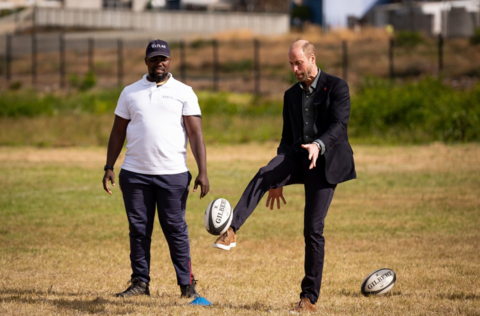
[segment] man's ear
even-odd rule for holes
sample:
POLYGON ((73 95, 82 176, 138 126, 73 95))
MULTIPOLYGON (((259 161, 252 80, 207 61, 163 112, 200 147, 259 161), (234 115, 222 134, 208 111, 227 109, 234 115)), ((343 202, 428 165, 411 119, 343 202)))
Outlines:
POLYGON ((144 60, 146 65, 148 65, 147 61, 148 63, 148 61, 146 56, 144 60))

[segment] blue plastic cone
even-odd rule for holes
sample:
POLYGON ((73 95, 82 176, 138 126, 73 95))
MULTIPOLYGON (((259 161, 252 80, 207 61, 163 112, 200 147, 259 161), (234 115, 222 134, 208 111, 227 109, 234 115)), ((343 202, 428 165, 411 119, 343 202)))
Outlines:
POLYGON ((201 297, 197 297, 199 298, 195 298, 189 305, 195 305, 206 306, 210 306, 213 304, 205 298, 201 297))

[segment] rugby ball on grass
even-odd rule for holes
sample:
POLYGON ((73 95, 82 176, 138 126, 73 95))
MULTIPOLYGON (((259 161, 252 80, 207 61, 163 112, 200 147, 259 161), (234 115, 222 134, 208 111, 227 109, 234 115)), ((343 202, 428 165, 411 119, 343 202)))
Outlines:
POLYGON ((383 295, 389 292, 393 287, 395 283, 396 279, 396 275, 394 271, 390 269, 386 268, 382 268, 373 272, 369 275, 366 278, 363 282, 361 286, 361 292, 364 296, 375 295, 383 295))
POLYGON ((233 218, 233 212, 230 204, 227 200, 222 198, 218 198, 210 203, 207 208, 204 215, 204 224, 206 229, 210 234, 215 235, 220 235, 226 232, 230 226, 233 218))

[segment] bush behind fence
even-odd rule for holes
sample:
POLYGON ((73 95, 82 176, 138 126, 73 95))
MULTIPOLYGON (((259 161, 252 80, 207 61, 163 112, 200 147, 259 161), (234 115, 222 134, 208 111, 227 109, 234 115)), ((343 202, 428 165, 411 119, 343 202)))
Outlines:
MULTIPOLYGON (((356 142, 369 143, 422 143, 435 141, 452 142, 463 142, 480 141, 480 84, 468 91, 457 91, 443 84, 440 79, 427 78, 417 83, 397 84, 393 81, 375 78, 367 78, 359 88, 358 92, 352 97, 351 119, 349 125, 349 134, 356 142)), ((82 122, 90 120, 89 127, 98 125, 97 129, 87 129, 83 126, 78 126, 70 136, 63 132, 50 137, 47 143, 53 145, 86 145, 73 141, 80 137, 82 133, 98 133, 89 145, 105 145, 108 139, 109 131, 120 89, 98 91, 76 92, 70 95, 29 93, 22 91, 5 91, 0 96, 0 117, 2 128, 0 132, 0 145, 31 144, 36 135, 19 137, 24 131, 22 125, 27 128, 35 122, 45 120, 50 121, 79 115, 88 117, 77 121, 82 122), (24 122, 24 125, 12 124, 11 121, 24 122)), ((281 134, 282 101, 277 98, 264 97, 252 94, 239 94, 223 92, 214 93, 199 91, 198 96, 202 110, 205 138, 210 142, 219 142, 278 141, 281 134)), ((43 139, 33 143, 45 144, 43 139)), ((45 129, 54 124, 45 124, 45 129)), ((90 139, 91 135, 85 135, 85 139, 90 139)))

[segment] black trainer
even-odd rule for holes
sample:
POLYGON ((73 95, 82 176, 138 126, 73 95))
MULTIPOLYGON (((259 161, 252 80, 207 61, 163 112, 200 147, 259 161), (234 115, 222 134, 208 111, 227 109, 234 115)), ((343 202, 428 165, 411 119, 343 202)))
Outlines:
POLYGON ((196 281, 193 275, 192 276, 192 283, 187 285, 180 285, 181 293, 181 298, 196 298, 200 297, 199 293, 196 291, 195 286, 197 282, 197 279, 196 281))
POLYGON ((116 297, 123 297, 123 298, 140 295, 145 295, 150 296, 149 288, 149 284, 146 283, 142 281, 138 278, 132 278, 129 283, 130 283, 130 286, 123 292, 115 294, 116 297))

